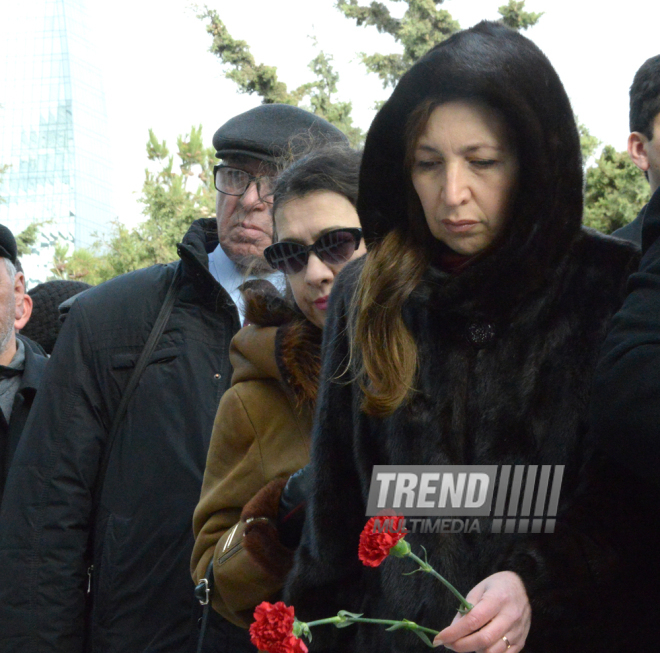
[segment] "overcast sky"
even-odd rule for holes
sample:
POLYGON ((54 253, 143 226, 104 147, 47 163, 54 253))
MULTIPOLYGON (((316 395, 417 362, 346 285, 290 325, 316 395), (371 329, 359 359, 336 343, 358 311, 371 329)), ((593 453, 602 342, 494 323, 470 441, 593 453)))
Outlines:
MULTIPOLYGON (((235 85, 223 77, 220 61, 207 51, 211 41, 187 0, 115 0, 111 3, 88 0, 104 83, 112 148, 107 157, 114 183, 116 211, 121 220, 132 225, 140 218, 141 205, 137 203, 147 161, 145 147, 149 127, 174 147, 176 136, 201 123, 208 144, 215 130, 227 119, 260 103, 258 97, 238 94, 235 85)), ((525 32, 549 57, 565 85, 579 119, 603 142, 624 150, 628 133, 628 90, 636 69, 648 58, 660 52, 660 3, 653 0, 628 0, 624 2, 581 0, 527 0, 526 9, 545 13, 538 25, 525 32)), ((371 28, 357 28, 334 7, 334 0, 209 0, 208 5, 216 9, 234 38, 247 40, 257 61, 277 66, 280 78, 292 88, 313 78, 307 66, 318 51, 313 42, 333 57, 340 76, 339 99, 353 102, 354 121, 365 131, 373 118, 373 102, 389 96, 375 76, 367 74, 355 55, 361 51, 389 53, 397 49, 392 39, 371 28)), ((506 0, 446 0, 443 6, 466 28, 485 18, 497 19, 497 8, 506 0)), ((395 16, 406 8, 404 2, 388 2, 395 16)))

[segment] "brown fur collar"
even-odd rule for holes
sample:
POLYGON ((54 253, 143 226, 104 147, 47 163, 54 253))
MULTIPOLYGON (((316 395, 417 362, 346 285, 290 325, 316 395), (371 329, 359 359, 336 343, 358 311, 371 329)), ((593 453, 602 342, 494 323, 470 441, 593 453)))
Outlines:
POLYGON ((278 326, 275 342, 276 361, 282 378, 291 390, 299 407, 304 406, 312 410, 315 404, 319 378, 322 331, 303 316, 297 307, 279 294, 271 284, 269 289, 261 282, 257 288, 253 285, 243 291, 246 308, 245 314, 248 321, 259 326, 278 326))

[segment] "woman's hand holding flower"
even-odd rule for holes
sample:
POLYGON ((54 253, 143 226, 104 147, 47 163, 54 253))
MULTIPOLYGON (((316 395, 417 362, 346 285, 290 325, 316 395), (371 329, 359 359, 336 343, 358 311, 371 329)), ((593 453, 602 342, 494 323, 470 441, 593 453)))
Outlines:
POLYGON ((531 625, 531 607, 522 581, 518 575, 512 572, 507 571, 496 573, 483 580, 470 591, 466 599, 475 606, 465 615, 458 614, 451 625, 440 632, 434 640, 434 645, 444 644, 445 647, 460 653, 474 652, 483 653, 517 653, 523 649, 531 625))
POLYGON ((460 611, 451 626, 440 632, 419 625, 406 619, 395 620, 372 618, 342 610, 335 616, 304 623, 295 618, 294 609, 281 602, 274 604, 264 602, 257 606, 254 615, 255 621, 250 627, 251 640, 255 646, 270 653, 307 653, 307 648, 300 638, 303 634, 311 641, 311 627, 333 624, 340 629, 355 623, 383 624, 390 631, 405 629, 411 631, 429 647, 442 645, 459 652, 500 653, 517 653, 523 648, 531 623, 531 610, 524 586, 519 576, 512 572, 499 572, 489 577, 473 588, 466 598, 427 562, 414 554, 406 540, 403 516, 392 516, 380 522, 378 518, 370 518, 360 536, 358 555, 363 564, 370 567, 379 567, 388 556, 411 558, 419 566, 419 570, 435 576, 460 600, 460 611))

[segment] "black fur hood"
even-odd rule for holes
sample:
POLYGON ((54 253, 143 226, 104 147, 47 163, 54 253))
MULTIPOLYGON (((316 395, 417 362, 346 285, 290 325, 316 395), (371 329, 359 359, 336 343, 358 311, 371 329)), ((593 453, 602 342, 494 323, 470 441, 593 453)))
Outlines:
MULTIPOLYGON (((579 136, 569 101, 562 84, 547 58, 533 43, 516 32, 496 23, 483 22, 472 29, 457 33, 430 51, 407 72, 373 122, 367 137, 361 171, 358 210, 367 242, 373 243, 395 228, 407 232, 421 229, 408 223, 412 188, 404 165, 406 124, 411 113, 423 100, 430 98, 446 101, 473 98, 485 102, 503 115, 516 140, 520 169, 519 191, 512 207, 512 216, 497 244, 451 281, 449 291, 455 301, 457 295, 471 298, 468 303, 486 312, 501 312, 507 299, 512 306, 530 292, 544 284, 580 232, 583 206, 583 174, 579 136), (501 288, 507 288, 506 298, 502 296, 501 288)), ((422 216, 421 238, 426 245, 434 240, 422 216)))

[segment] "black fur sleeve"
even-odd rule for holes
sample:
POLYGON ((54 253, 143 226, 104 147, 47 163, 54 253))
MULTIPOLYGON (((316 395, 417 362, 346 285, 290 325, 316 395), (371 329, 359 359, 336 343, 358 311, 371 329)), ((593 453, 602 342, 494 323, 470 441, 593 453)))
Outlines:
MULTIPOLYGON (((355 266, 350 266, 337 280, 333 289, 324 332, 322 367, 311 451, 311 488, 307 515, 301 543, 297 551, 293 570, 289 578, 285 594, 286 604, 294 606, 297 618, 306 621, 333 616, 341 609, 359 613, 362 568, 357 556, 359 534, 366 520, 352 449, 357 399, 349 372, 338 379, 348 360, 348 339, 346 329, 346 313, 352 290, 355 266)), ((313 630, 313 640, 309 647, 311 651, 332 650, 349 650, 342 642, 352 637, 351 628, 339 630, 331 626, 322 626, 313 630)))

